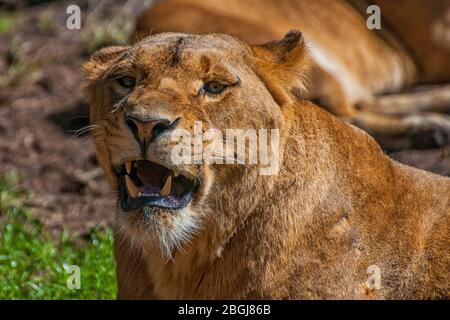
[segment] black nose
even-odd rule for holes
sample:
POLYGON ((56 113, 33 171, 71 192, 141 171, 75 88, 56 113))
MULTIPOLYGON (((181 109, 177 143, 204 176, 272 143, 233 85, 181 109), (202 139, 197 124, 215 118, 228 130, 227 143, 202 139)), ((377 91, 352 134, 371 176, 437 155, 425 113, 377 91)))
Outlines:
POLYGON ((160 135, 174 126, 178 119, 171 123, 168 119, 158 119, 142 120, 132 116, 126 116, 125 121, 137 140, 140 144, 145 145, 153 141, 160 135))

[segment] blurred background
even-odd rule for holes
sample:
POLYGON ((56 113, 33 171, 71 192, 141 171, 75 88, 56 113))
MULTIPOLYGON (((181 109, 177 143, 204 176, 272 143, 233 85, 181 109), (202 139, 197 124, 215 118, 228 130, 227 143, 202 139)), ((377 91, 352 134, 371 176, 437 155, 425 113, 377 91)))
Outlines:
POLYGON ((114 298, 116 289, 112 243, 112 212, 111 193, 97 165, 94 147, 89 134, 82 129, 89 124, 89 110, 83 99, 81 66, 94 50, 109 44, 125 44, 134 29, 134 19, 151 1, 63 1, 7 0, 0 3, 0 299, 21 298, 114 298), (81 9, 81 30, 70 30, 66 27, 67 7, 76 3, 81 9), (66 280, 70 275, 63 266, 75 264, 81 267, 81 289, 67 289, 66 280))
MULTIPOLYGON (((116 288, 112 247, 112 213, 111 192, 96 163, 94 147, 88 131, 84 129, 89 123, 89 109, 83 99, 81 65, 97 48, 112 44, 125 44, 134 30, 136 18, 152 1, 133 0, 127 1, 114 0, 92 1, 86 0, 68 1, 0 0, 0 299, 21 298, 114 298, 116 288), (76 3, 81 9, 81 30, 70 30, 66 27, 67 7, 76 3), (68 289, 66 283, 69 274, 64 267, 68 265, 78 265, 81 269, 81 289, 68 289)), ((390 156, 404 163, 444 175, 450 176, 450 150, 448 145, 431 149, 393 151, 390 156)))

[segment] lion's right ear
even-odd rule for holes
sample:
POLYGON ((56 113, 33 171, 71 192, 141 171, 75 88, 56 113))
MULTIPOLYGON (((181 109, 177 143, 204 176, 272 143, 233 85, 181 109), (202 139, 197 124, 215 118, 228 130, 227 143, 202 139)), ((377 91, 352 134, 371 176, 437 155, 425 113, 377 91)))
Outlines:
POLYGON ((104 74, 105 71, 115 62, 117 58, 130 48, 126 46, 111 46, 101 49, 93 54, 89 59, 89 61, 84 64, 83 69, 88 81, 89 80, 94 80, 98 79, 100 75, 104 74))
POLYGON ((252 51, 255 57, 254 66, 254 70, 264 83, 271 94, 279 105, 288 104, 298 97, 302 97, 306 90, 306 85, 311 63, 305 43, 301 32, 297 30, 291 30, 285 35, 283 39, 256 46, 252 46, 252 51))
POLYGON ((103 97, 102 92, 98 87, 107 72, 111 67, 130 47, 125 46, 110 46, 95 52, 83 66, 84 74, 85 74, 84 87, 85 96, 87 101, 91 107, 91 113, 97 108, 101 108, 98 105, 99 101, 104 101, 99 97, 103 97), (96 108, 92 108, 95 104, 96 108))

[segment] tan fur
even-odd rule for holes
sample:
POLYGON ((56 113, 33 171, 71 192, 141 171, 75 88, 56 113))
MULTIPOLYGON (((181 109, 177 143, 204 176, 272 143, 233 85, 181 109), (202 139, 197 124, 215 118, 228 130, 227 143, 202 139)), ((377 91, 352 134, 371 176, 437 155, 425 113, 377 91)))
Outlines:
MULTIPOLYGON (((166 0, 157 3, 141 16, 137 25, 137 38, 150 34, 169 31, 201 33, 216 32, 231 34, 251 44, 255 44, 280 38, 289 29, 300 29, 305 36, 314 64, 309 92, 312 99, 335 114, 367 130, 384 136, 383 142, 392 140, 391 131, 396 128, 396 136, 410 132, 428 132, 430 124, 426 114, 417 114, 419 121, 411 122, 402 115, 385 117, 383 112, 372 116, 383 103, 375 97, 380 94, 395 93, 415 84, 432 84, 450 81, 450 48, 449 44, 450 30, 450 1, 406 0, 399 1, 385 0, 370 1, 364 0, 285 0, 281 1, 267 0, 223 0, 209 1, 187 0, 166 0), (367 14, 365 9, 373 3, 381 8, 382 30, 369 30, 366 25, 367 14), (391 124, 389 131, 379 131, 387 124, 391 124), (369 116, 372 120, 366 121, 369 116)), ((448 111, 450 90, 445 88, 444 100, 433 91, 423 93, 425 104, 421 111, 437 112, 435 104, 442 104, 448 111)), ((442 119, 439 123, 433 123, 434 127, 450 137, 450 117, 436 114, 442 119)), ((411 97, 409 114, 415 113, 415 100, 411 97)), ((393 103, 389 108, 393 114, 398 103, 393 103)))
MULTIPOLYGON (((259 175, 259 165, 184 165, 176 167, 183 175, 200 177, 201 188, 187 208, 173 212, 161 209, 151 216, 117 211, 116 254, 120 299, 328 299, 373 299, 450 298, 450 179, 408 167, 388 158, 370 136, 299 97, 310 64, 300 32, 291 32, 280 41, 252 47, 230 36, 218 34, 204 35, 165 33, 147 38, 131 47, 114 47, 101 50, 85 65, 87 80, 86 92, 91 108, 91 122, 100 126, 95 135, 99 161, 113 187, 117 190, 117 179, 111 168, 139 155, 138 145, 125 125, 124 116, 130 112, 151 117, 181 118, 180 127, 190 130, 194 121, 201 120, 205 127, 226 128, 263 128, 280 130, 280 172, 275 175, 259 175), (203 97, 198 95, 200 85, 212 77, 239 77, 240 83, 217 97, 203 97), (127 98, 116 98, 108 75, 119 72, 141 79, 127 98), (169 253, 160 249, 167 235, 177 236, 189 220, 191 224, 184 240, 173 245, 169 253), (373 288, 368 283, 370 266, 380 268, 381 288, 373 288)), ((171 169, 175 167, 170 158, 170 151, 174 144, 167 134, 151 144, 146 157, 171 169)))

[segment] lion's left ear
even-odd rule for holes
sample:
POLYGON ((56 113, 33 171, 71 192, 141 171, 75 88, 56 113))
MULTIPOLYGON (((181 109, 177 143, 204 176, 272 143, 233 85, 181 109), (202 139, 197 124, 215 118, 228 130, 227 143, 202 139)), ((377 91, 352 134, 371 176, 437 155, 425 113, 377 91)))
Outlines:
POLYGON ((285 35, 283 39, 256 46, 252 46, 252 50, 255 57, 254 64, 255 71, 265 84, 277 103, 280 105, 291 103, 296 99, 302 97, 306 91, 306 85, 311 63, 305 43, 301 32, 296 30, 291 30, 285 35))

